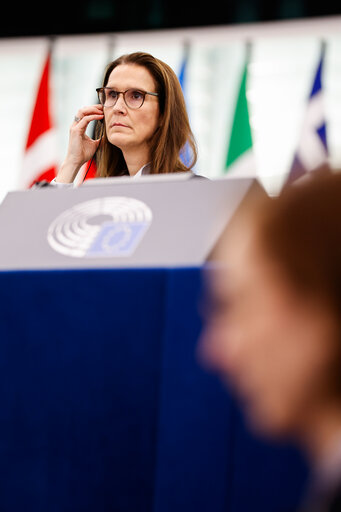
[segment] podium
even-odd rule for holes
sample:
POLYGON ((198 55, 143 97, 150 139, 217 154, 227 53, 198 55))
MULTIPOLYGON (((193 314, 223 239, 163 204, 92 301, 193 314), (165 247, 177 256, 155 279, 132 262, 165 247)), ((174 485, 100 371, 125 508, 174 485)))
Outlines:
POLYGON ((139 179, 123 178, 112 178, 92 180, 75 189, 58 189, 54 187, 8 193, 0 208, 0 231, 2 243, 0 254, 0 270, 29 269, 160 267, 199 266, 205 262, 223 231, 241 203, 249 193, 262 193, 261 187, 252 178, 211 180, 196 178, 187 178, 188 173, 181 175, 145 176, 139 179))
MULTIPOLYGON (((0 426, 0 511, 5 512, 60 512, 110 512, 231 511, 235 512, 295 510, 304 486, 307 473, 304 461, 295 447, 270 443, 256 438, 246 428, 238 405, 216 376, 205 371, 196 356, 202 324, 199 309, 203 294, 202 265, 128 265, 129 256, 64 256, 51 248, 52 257, 70 258, 70 267, 55 264, 44 258, 48 268, 38 269, 40 244, 49 243, 41 237, 30 251, 29 268, 24 270, 25 255, 16 258, 12 269, 4 269, 9 262, 0 256, 0 297, 1 311, 0 334, 0 426), (126 258, 127 264, 109 267, 109 260, 126 258), (91 268, 73 264, 85 260, 91 268)), ((72 201, 64 205, 62 195, 69 197, 75 194, 74 204, 92 200, 102 187, 95 186, 85 189, 92 197, 80 197, 79 191, 52 191, 56 200, 60 198, 62 212, 72 207, 72 201)), ((23 204, 44 204, 46 209, 52 195, 47 189, 18 194, 23 204)), ((19 229, 20 220, 8 217, 15 200, 0 208, 0 235, 6 237, 4 216, 8 221, 8 232, 13 224, 19 229)), ((61 212, 50 211, 40 225, 48 229, 61 212)), ((113 194, 127 197, 129 185, 121 183, 113 194)), ((156 218, 157 212, 152 200, 148 204, 156 218)), ((148 227, 139 244, 147 243, 148 227)), ((133 198, 147 203, 141 196, 133 198)))

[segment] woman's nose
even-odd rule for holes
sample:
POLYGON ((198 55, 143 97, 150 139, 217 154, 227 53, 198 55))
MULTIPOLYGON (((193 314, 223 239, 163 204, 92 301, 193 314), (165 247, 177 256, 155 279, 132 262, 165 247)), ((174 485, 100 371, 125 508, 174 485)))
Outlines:
POLYGON ((199 359, 204 366, 214 371, 218 371, 224 370, 223 366, 224 354, 224 342, 221 330, 214 322, 208 322, 204 327, 201 333, 197 349, 197 354, 199 359))
POLYGON ((114 106, 114 111, 122 113, 126 113, 126 109, 127 109, 123 96, 123 94, 119 94, 118 98, 115 105, 114 106))
POLYGON ((203 330, 199 342, 198 351, 198 355, 203 364, 212 370, 231 376, 232 377, 240 372, 243 365, 243 342, 241 338, 241 333, 236 329, 232 329, 224 323, 218 322, 213 322, 207 324, 203 330))

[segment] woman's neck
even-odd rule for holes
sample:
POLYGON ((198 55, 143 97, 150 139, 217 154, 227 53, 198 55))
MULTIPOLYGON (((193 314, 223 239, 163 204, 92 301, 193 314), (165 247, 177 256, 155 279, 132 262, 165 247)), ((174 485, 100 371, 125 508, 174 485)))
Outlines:
POLYGON ((140 169, 150 161, 149 148, 141 148, 137 149, 136 148, 132 149, 126 150, 121 149, 127 166, 128 171, 130 176, 135 176, 140 169))

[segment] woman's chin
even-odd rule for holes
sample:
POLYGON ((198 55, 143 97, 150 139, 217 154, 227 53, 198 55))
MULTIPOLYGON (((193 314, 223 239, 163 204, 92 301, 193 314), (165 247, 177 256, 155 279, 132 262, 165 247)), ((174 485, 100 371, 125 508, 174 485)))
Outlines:
POLYGON ((122 150, 126 147, 133 145, 133 141, 131 139, 127 134, 120 133, 116 133, 109 136, 108 139, 111 144, 121 149, 122 150))

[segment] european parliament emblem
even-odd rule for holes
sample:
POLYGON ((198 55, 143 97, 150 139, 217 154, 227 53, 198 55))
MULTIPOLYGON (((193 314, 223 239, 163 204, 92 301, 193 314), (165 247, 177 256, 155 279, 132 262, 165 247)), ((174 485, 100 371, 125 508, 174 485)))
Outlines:
POLYGON ((131 198, 114 196, 95 199, 81 203, 65 211, 52 222, 48 230, 47 239, 51 247, 58 252, 67 256, 83 258, 127 257, 132 255, 142 240, 152 221, 152 211, 146 204, 139 200, 131 198))
POLYGON ((111 256, 128 256, 132 254, 137 246, 148 226, 146 223, 131 223, 109 223, 102 225, 102 229, 87 252, 87 256, 100 257, 104 255, 111 256))

